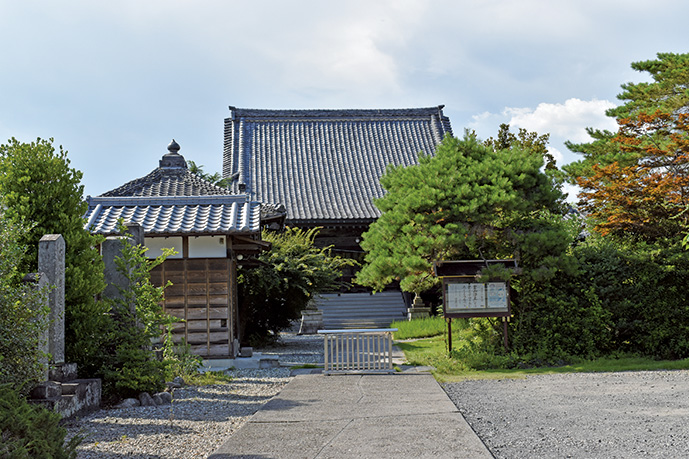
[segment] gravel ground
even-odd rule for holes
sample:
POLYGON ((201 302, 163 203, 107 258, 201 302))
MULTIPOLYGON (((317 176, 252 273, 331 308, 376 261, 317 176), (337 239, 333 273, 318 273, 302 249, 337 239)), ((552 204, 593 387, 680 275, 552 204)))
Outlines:
MULTIPOLYGON (((234 378, 230 384, 207 386, 187 386, 173 391, 173 404, 153 407, 139 407, 124 409, 104 409, 92 414, 67 423, 68 438, 76 434, 87 436, 78 449, 78 459, 96 458, 100 459, 123 458, 205 458, 214 451, 253 414, 279 392, 291 379, 289 367, 270 369, 232 370, 227 373, 234 378)), ((292 333, 282 335, 280 342, 271 348, 260 349, 264 357, 270 355, 278 357, 282 366, 294 363, 318 363, 323 361, 323 339, 319 336, 298 336, 292 333)))
POLYGON ((526 379, 512 380, 481 380, 444 384, 444 388, 459 410, 496 458, 584 458, 689 457, 689 371, 657 371, 652 372, 588 373, 530 376, 526 379))
MULTIPOLYGON (((496 458, 590 458, 689 457, 689 371, 658 371, 654 372, 591 373, 530 376, 526 379, 468 381, 443 385, 446 392, 496 458)), ((80 432, 88 436, 79 449, 78 458, 205 458, 214 451, 255 412, 282 389, 291 379, 289 368, 283 367, 263 370, 234 370, 229 372, 234 378, 231 384, 175 389, 173 406, 105 409, 67 424, 69 436, 80 432)), ((323 364, 322 336, 287 334, 282 336, 278 345, 259 350, 263 357, 277 356, 282 365, 323 364)))

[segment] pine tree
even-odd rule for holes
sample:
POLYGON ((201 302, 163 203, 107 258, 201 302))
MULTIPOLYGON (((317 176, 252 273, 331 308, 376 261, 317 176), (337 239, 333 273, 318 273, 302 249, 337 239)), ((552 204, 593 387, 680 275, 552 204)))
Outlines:
POLYGON ((573 151, 583 154, 583 159, 564 167, 570 181, 582 187, 581 206, 595 221, 597 230, 604 235, 627 236, 646 241, 652 241, 662 238, 674 238, 685 234, 689 223, 687 212, 689 201, 689 54, 658 53, 657 59, 631 64, 635 70, 649 73, 654 81, 622 84, 623 91, 618 97, 625 104, 607 111, 607 115, 616 119, 620 127, 617 133, 588 129, 594 140, 584 144, 566 144, 573 151))
POLYGON ((506 135, 506 125, 497 141, 491 139, 483 144, 473 134, 466 134, 462 140, 449 136, 440 144, 434 156, 420 155, 418 165, 390 167, 380 181, 387 194, 374 202, 383 214, 363 236, 362 247, 366 252, 365 264, 355 280, 359 283, 380 290, 394 281, 399 281, 403 290, 419 293, 438 283, 432 272, 433 261, 468 259, 488 259, 518 257, 535 268, 548 253, 559 254, 564 250, 560 241, 550 233, 550 213, 562 214, 562 194, 553 178, 540 170, 544 165, 544 144, 547 138, 523 134, 518 137, 506 135))

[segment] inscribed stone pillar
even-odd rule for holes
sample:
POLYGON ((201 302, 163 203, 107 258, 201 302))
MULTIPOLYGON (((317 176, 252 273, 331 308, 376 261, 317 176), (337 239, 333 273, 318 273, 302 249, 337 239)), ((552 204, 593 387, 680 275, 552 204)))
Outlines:
MULTIPOLYGON (((42 381, 48 381, 49 367, 48 354, 50 353, 49 342, 50 330, 49 328, 45 328, 39 337, 38 349, 43 355, 38 359, 41 366, 42 376, 42 381)), ((42 273, 31 273, 24 276, 23 281, 25 284, 29 284, 33 288, 39 291, 44 291, 49 286, 47 276, 42 273)), ((42 295, 43 306, 47 305, 48 301, 48 295, 42 295)))
MULTIPOLYGON (((132 239, 124 236, 110 236, 102 243, 101 250, 104 263, 104 278, 106 286, 103 292, 103 296, 114 300, 122 300, 121 289, 125 290, 129 289, 129 281, 125 275, 118 271, 117 265, 115 259, 121 256, 122 244, 125 241, 131 244, 134 243, 132 239)), ((130 310, 135 314, 134 305, 130 305, 130 310)))
POLYGON ((61 234, 49 234, 44 236, 39 240, 38 270, 47 276, 47 282, 50 287, 48 299, 50 310, 49 351, 52 357, 52 363, 57 364, 64 363, 65 359, 65 242, 61 234))
POLYGON ((143 227, 139 224, 134 222, 128 222, 124 224, 127 228, 127 232, 133 240, 136 245, 144 246, 145 239, 144 238, 144 231, 143 227))

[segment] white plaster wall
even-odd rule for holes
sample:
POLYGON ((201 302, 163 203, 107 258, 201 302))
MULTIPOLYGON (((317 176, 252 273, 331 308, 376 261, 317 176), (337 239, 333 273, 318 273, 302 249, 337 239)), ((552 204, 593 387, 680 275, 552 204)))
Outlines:
POLYGON ((222 236, 189 236, 189 258, 226 258, 227 254, 226 247, 226 237, 222 236))
POLYGON ((183 258, 183 247, 182 236, 178 237, 144 237, 144 243, 147 248, 146 254, 147 258, 152 259, 156 258, 162 254, 162 248, 173 248, 177 253, 167 258, 174 258, 179 259, 183 258))

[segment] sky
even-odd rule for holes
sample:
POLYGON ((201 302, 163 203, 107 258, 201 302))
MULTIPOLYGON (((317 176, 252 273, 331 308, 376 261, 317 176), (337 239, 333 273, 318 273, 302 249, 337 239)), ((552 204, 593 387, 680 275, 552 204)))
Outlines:
POLYGON ((615 121, 605 116, 605 110, 617 105, 621 83, 648 81, 648 76, 632 70, 630 63, 654 59, 658 52, 689 53, 689 2, 682 0, 569 0, 344 0, 337 2, 318 0, 152 0, 72 1, 0 0, 0 144, 13 136, 24 143, 47 137, 67 150, 72 167, 83 172, 84 195, 99 195, 154 170, 173 137, 181 145, 181 154, 212 172, 222 170, 223 120, 229 116, 228 106, 268 109, 407 108, 443 105, 457 137, 468 128, 484 139, 496 134, 501 123, 550 135, 550 149, 561 165, 579 159, 564 146, 564 141, 587 142, 586 127, 615 130, 615 121))

